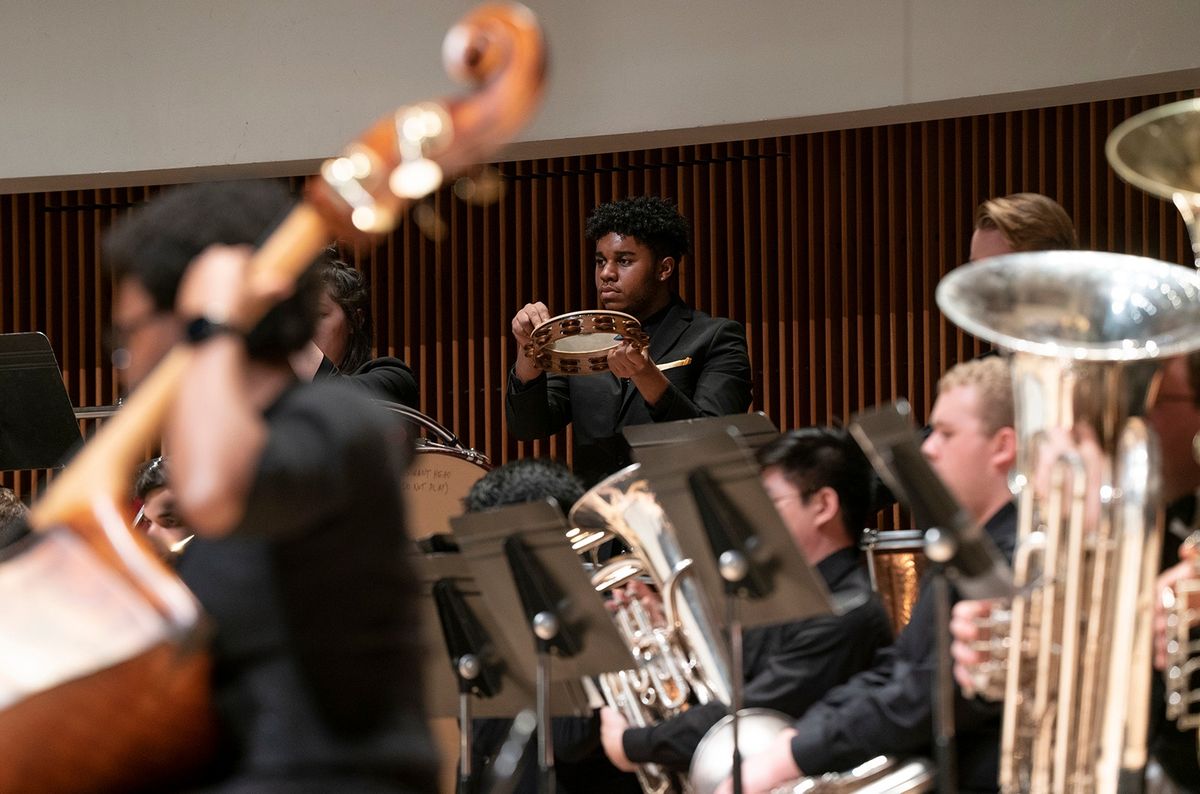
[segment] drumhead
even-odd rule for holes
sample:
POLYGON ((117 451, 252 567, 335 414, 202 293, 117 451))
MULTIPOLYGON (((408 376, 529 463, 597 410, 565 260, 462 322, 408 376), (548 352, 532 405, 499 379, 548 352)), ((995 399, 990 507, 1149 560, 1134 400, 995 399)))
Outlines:
POLYGON ((526 347, 526 355, 533 359, 541 369, 559 374, 576 375, 590 374, 607 371, 607 353, 629 339, 642 347, 649 342, 636 317, 620 312, 599 310, 587 310, 558 315, 539 324, 531 333, 531 341, 526 347))
POLYGON ((406 531, 410 538, 419 540, 431 535, 451 532, 450 519, 463 514, 465 500, 471 488, 491 468, 486 458, 472 450, 467 450, 429 443, 424 443, 417 446, 402 485, 407 514, 406 531))

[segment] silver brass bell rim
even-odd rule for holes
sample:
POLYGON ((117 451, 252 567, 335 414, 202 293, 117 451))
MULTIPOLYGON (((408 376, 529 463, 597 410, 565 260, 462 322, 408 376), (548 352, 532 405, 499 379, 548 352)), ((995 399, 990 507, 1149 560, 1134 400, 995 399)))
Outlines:
POLYGON ((1176 356, 1200 349, 1200 275, 1194 269, 1143 257, 1093 251, 1045 251, 1003 255, 958 267, 942 279, 936 290, 937 304, 946 317, 968 333, 1010 351, 1090 362, 1146 361, 1176 356))
POLYGON ((1125 120, 1110 133, 1105 148, 1107 161, 1122 179, 1140 189, 1162 199, 1172 200, 1176 193, 1200 194, 1200 146, 1187 146, 1182 137, 1188 131, 1200 139, 1200 97, 1171 103, 1148 110, 1125 120), (1179 180, 1190 178, 1195 183, 1190 187, 1179 180), (1183 172, 1193 170, 1184 166, 1196 166, 1195 174, 1183 172), (1157 179, 1151 169, 1162 177, 1157 179))
POLYGON ((606 477, 587 491, 574 505, 569 508, 567 518, 571 526, 587 530, 602 530, 607 528, 607 516, 597 514, 592 506, 597 498, 604 499, 596 495, 615 491, 622 492, 626 483, 637 476, 641 468, 641 463, 634 462, 606 477))

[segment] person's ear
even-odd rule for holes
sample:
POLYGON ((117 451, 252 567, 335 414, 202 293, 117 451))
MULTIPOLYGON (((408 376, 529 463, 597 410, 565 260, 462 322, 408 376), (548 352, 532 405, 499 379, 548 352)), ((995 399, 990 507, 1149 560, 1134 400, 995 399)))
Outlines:
POLYGON ((1014 427, 1009 426, 998 429, 993 437, 993 463, 1002 470, 1007 472, 1015 465, 1017 457, 1017 438, 1014 427))
POLYGON ((671 275, 675 272, 676 266, 676 260, 672 257, 664 257, 659 261, 657 277, 657 281, 664 282, 670 279, 671 275))
POLYGON ((814 521, 819 524, 824 524, 833 520, 837 515, 840 509, 840 500, 835 489, 826 485, 818 490, 809 498, 816 501, 817 510, 814 516, 814 521))

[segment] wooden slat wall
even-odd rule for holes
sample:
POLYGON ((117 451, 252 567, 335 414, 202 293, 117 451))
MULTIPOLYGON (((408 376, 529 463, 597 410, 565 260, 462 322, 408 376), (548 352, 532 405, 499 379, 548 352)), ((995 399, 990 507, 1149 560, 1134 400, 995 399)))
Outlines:
MULTIPOLYGON (((505 378, 515 352, 509 331, 510 318, 527 300, 542 299, 556 312, 595 307, 589 252, 582 234, 584 216, 599 202, 650 192, 675 199, 694 225, 694 253, 683 265, 679 287, 684 298, 701 310, 743 321, 747 327, 756 388, 755 405, 784 428, 842 420, 857 409, 905 394, 922 417, 928 412, 939 372, 981 349, 939 315, 932 294, 940 276, 967 258, 974 206, 986 197, 1024 190, 1043 192, 1060 200, 1078 224, 1083 247, 1189 262, 1184 230, 1173 208, 1121 183, 1103 160, 1107 133, 1122 120, 1149 107, 1193 95, 1189 92, 990 115, 727 143, 501 164, 507 190, 501 201, 488 207, 464 205, 446 188, 429 201, 446 227, 439 240, 424 235, 411 217, 378 250, 351 250, 346 254, 368 274, 374 291, 378 348, 412 363, 420 378, 422 409, 498 462, 530 454, 567 458, 568 438, 521 444, 505 436, 502 400, 505 378)), ((98 239, 115 217, 153 192, 150 187, 0 196, 0 332, 43 330, 53 342, 72 401, 81 406, 112 403, 118 393, 100 334, 108 322, 111 285, 98 266, 98 239)), ((37 490, 32 474, 2 479, 26 493, 37 490)))

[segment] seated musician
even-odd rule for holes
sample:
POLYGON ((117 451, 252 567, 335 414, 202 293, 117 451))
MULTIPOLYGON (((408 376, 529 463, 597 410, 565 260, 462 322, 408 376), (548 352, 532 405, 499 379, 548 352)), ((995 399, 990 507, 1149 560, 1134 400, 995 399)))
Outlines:
MULTIPOLYGON (((934 602, 926 579, 909 622, 892 646, 878 653, 871 667, 826 693, 765 752, 747 759, 744 771, 747 792, 761 792, 800 776, 848 770, 878 755, 932 755, 933 723, 932 695, 937 665, 934 602)), ((1010 560, 1015 540, 1016 511, 1007 482, 1016 454, 1012 390, 1009 368, 1005 360, 994 357, 958 364, 941 378, 931 417, 932 433, 921 448, 931 465, 969 515, 977 520, 1010 560)), ((963 791, 996 791, 998 775, 1000 715, 996 706, 957 698, 956 717, 959 788, 963 791)))
MULTIPOLYGON (((1193 445, 1200 428, 1200 353, 1165 361, 1147 418, 1159 437, 1162 460, 1161 492, 1166 509, 1166 523, 1158 590, 1200 576, 1193 551, 1184 546, 1181 552, 1182 540, 1200 526, 1200 514, 1197 510, 1197 493, 1200 488, 1200 468, 1193 445)), ((1166 642, 1166 616, 1161 599, 1155 599, 1154 676, 1151 697, 1151 730, 1148 744, 1155 758, 1170 778, 1184 790, 1200 790, 1200 768, 1197 757, 1197 736, 1194 730, 1182 731, 1165 717, 1165 692, 1162 675, 1167 663, 1166 642)), ((988 638, 980 622, 991 613, 992 601, 960 601, 954 606, 951 627, 956 680, 967 690, 974 688, 981 665, 992 660, 975 644, 988 638)), ((1193 608, 1200 609, 1200 594, 1193 595, 1193 608)))
POLYGON ((330 258, 318 265, 322 286, 318 308, 318 318, 312 341, 290 357, 299 378, 307 380, 316 380, 340 375, 347 376, 346 382, 363 391, 371 398, 397 403, 416 408, 419 403, 418 387, 411 368, 397 357, 372 358, 373 326, 369 287, 362 273, 346 263, 330 258))
POLYGON ((105 240, 105 260, 116 278, 114 324, 128 354, 125 375, 133 385, 142 379, 175 341, 189 345, 192 354, 165 429, 164 445, 171 450, 172 484, 180 516, 197 532, 178 571, 215 623, 213 690, 225 742, 206 772, 206 790, 248 792, 427 792, 435 789, 435 760, 422 713, 415 584, 403 557, 403 516, 399 485, 402 448, 390 442, 390 425, 367 401, 337 382, 300 385, 287 359, 313 336, 318 282, 311 272, 248 334, 238 329, 248 249, 224 247, 258 242, 293 204, 284 186, 269 181, 190 185, 164 193, 120 223, 105 240))
POLYGON ((134 527, 142 530, 164 560, 174 561, 192 536, 191 530, 183 526, 176 507, 174 494, 169 485, 166 460, 160 456, 142 463, 135 475, 134 496, 141 505, 141 521, 134 527))
MULTIPOLYGON (((616 769, 601 751, 599 716, 591 718, 554 717, 552 727, 557 791, 563 794, 594 792, 640 794, 641 789, 635 776, 616 769)), ((506 505, 517 504, 553 498, 565 513, 585 494, 582 484, 567 468, 550 459, 535 458, 512 461, 492 470, 473 485, 466 499, 467 512, 477 512, 506 505)), ((484 769, 494 758, 510 728, 511 719, 476 719, 474 727, 475 735, 473 769, 484 769)), ((538 764, 529 753, 518 781, 509 789, 516 794, 535 794, 538 790, 538 764)))
POLYGON ((552 315, 541 301, 526 304, 512 319, 512 330, 517 346, 516 362, 509 375, 506 403, 507 431, 520 440, 542 439, 573 426, 573 469, 588 487, 632 462, 621 431, 626 426, 746 412, 751 403, 751 372, 744 329, 732 320, 713 317, 685 305, 674 287, 681 261, 688 252, 688 223, 672 204, 660 198, 644 196, 601 205, 587 218, 586 237, 594 243, 594 276, 599 308, 627 313, 638 319, 651 340, 646 350, 625 342, 608 353, 609 372, 580 377, 549 376, 522 352, 534 329, 552 315), (662 371, 655 365, 688 360, 687 364, 662 371))
MULTIPOLYGON (((809 562, 815 566, 831 592, 840 597, 857 598, 864 603, 839 616, 817 617, 791 623, 748 629, 744 638, 744 706, 774 708, 797 717, 825 692, 868 665, 878 648, 891 641, 890 619, 872 590, 857 546, 871 505, 870 468, 854 441, 841 429, 811 428, 788 432, 758 452, 763 483, 792 538, 809 562)), ((633 771, 635 764, 654 762, 676 771, 686 771, 696 748, 707 731, 729 712, 725 703, 697 706, 652 727, 629 728, 624 718, 611 708, 602 709, 602 736, 606 753, 617 767, 633 771)))

